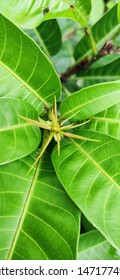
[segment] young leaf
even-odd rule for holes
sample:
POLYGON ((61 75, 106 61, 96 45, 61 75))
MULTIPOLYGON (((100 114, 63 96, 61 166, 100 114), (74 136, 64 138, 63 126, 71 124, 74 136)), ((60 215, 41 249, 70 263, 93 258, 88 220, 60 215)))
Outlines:
POLYGON ((91 224, 99 230, 106 238, 111 245, 120 251, 120 221, 119 217, 120 207, 120 161, 120 143, 119 141, 100 133, 87 130, 80 130, 79 134, 86 137, 97 139, 101 140, 101 142, 94 142, 82 141, 74 139, 67 140, 67 139, 61 142, 61 152, 59 157, 57 157, 57 150, 56 148, 53 150, 52 157, 53 164, 59 179, 69 195, 74 202, 81 210, 91 224))
POLYGON ((17 99, 10 99, 1 98, 0 101, 0 165, 3 164, 13 161, 19 158, 21 158, 29 154, 37 148, 40 143, 41 137, 41 133, 39 128, 27 123, 20 118, 19 118, 18 114, 20 114, 36 120, 38 119, 38 115, 34 108, 29 104, 24 101, 17 99))
POLYGON ((22 84, 20 85, 24 87, 29 90, 29 94, 39 100, 39 103, 48 106, 54 102, 54 95, 59 99, 61 86, 60 85, 60 81, 57 74, 54 69, 51 63, 35 43, 11 22, 1 14, 0 17, 0 64, 22 84), (14 40, 16 42, 13 44, 14 40))
POLYGON ((102 111, 119 102, 120 100, 120 82, 115 81, 117 82, 112 82, 95 85, 83 89, 69 96, 61 103, 60 110, 62 117, 65 118, 71 117, 72 120, 78 121, 83 119, 88 118, 102 111))
POLYGON ((78 255, 78 259, 81 260, 120 260, 120 252, 116 252, 118 251, 110 245, 107 241, 102 235, 101 233, 95 230, 81 235, 80 238, 79 242, 78 255))
POLYGON ((29 0, 22 2, 24 1, 19 0, 19 1, 10 0, 6 1, 2 0, 0 2, 0 12, 6 16, 8 18, 23 28, 33 28, 37 26, 43 21, 49 19, 60 17, 70 18, 79 22, 82 26, 86 26, 87 22, 87 19, 91 9, 91 1, 89 0, 59 0, 54 0, 56 1, 51 0, 35 1, 29 0))
POLYGON ((70 199, 64 190, 57 178, 50 160, 49 154, 45 154, 41 159, 37 167, 26 177, 27 172, 34 162, 35 158, 34 154, 23 159, 0 167, 0 233, 0 259, 2 260, 7 259, 18 260, 63 260, 76 259, 77 253, 79 234, 79 230, 80 213, 78 209, 70 199))
MULTIPOLYGON (((113 8, 104 15, 95 25, 91 28, 94 40, 96 44, 97 50, 99 51, 107 40, 108 40, 116 33, 120 30, 120 24, 118 23, 117 14, 117 3, 113 8), (102 28, 99 27, 103 26, 102 27, 102 28)), ((92 53, 92 47, 88 36, 86 35, 85 35, 76 46, 74 52, 74 56, 76 60, 81 60, 92 53)))

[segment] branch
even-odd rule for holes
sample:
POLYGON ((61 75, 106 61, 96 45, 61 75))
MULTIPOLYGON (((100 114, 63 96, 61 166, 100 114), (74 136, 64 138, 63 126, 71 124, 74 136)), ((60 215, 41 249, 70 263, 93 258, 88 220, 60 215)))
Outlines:
POLYGON ((77 63, 71 67, 70 67, 64 72, 60 75, 61 82, 64 83, 66 82, 69 77, 73 75, 78 73, 79 72, 84 69, 87 69, 88 68, 89 60, 90 59, 86 58, 81 61, 82 62, 77 63))
POLYGON ((77 63, 71 67, 70 67, 64 72, 60 75, 61 82, 63 83, 67 82, 67 81, 71 76, 76 74, 80 72, 82 70, 86 70, 90 68, 91 64, 92 64, 101 57, 102 57, 108 54, 112 54, 115 53, 114 45, 109 41, 107 42, 106 42, 102 48, 98 53, 96 56, 97 57, 89 58, 87 57, 81 61, 77 63))

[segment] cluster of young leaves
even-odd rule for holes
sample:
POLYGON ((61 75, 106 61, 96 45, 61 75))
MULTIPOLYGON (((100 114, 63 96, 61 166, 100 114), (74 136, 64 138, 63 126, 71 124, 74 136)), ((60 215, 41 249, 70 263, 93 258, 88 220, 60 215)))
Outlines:
POLYGON ((71 259, 120 259, 120 223, 119 219, 120 203, 120 104, 120 72, 119 67, 120 57, 119 53, 120 3, 116 4, 112 1, 108 1, 111 7, 104 5, 104 0, 100 6, 98 18, 94 18, 98 5, 98 1, 91 0, 33 1, 15 1, 11 0, 7 1, 0 0, 0 119, 0 251, 0 259, 22 259, 66 260, 71 259), (109 50, 105 45, 112 46, 112 52, 104 56, 109 50), (85 233, 80 233, 81 224, 85 233), (58 117, 57 114, 56 99, 58 104, 58 117), (107 7, 107 13, 103 12, 107 7), (70 67, 67 71, 66 65, 70 67), (66 18, 61 20, 56 18, 66 18), (51 144, 47 147, 51 140, 51 144))

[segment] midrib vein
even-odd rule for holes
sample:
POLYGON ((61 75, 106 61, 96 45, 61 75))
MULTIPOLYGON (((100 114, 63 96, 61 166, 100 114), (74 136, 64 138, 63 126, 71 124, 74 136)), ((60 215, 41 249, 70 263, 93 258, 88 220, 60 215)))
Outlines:
MULTIPOLYGON (((21 124, 13 125, 6 127, 0 128, 0 132, 5 131, 7 131, 17 129, 26 127, 31 126, 31 124, 26 122, 26 123, 21 124)), ((33 125, 32 124, 32 126, 33 126, 33 125)))
MULTIPOLYGON (((101 95, 93 99, 88 100, 88 101, 77 106, 73 108, 68 110, 68 112, 66 112, 66 113, 62 115, 62 119, 63 118, 67 115, 74 112, 75 111, 76 115, 80 112, 75 110, 78 110, 82 107, 82 110, 84 106, 95 102, 96 101, 103 99, 103 96, 105 99, 105 97, 109 98, 114 95, 118 93, 120 93, 120 90, 119 89, 109 94, 108 93, 103 95, 101 95)), ((115 103, 110 106, 117 104, 119 101, 115 101, 115 103)), ((82 89, 81 91, 83 91, 82 89)), ((72 116, 71 117, 72 119, 72 116)))
POLYGON ((99 163, 94 160, 83 148, 72 139, 69 139, 78 149, 84 156, 88 158, 95 167, 108 179, 120 192, 120 188, 119 186, 109 174, 99 165, 99 163))
POLYGON ((116 123, 120 124, 120 119, 115 119, 103 117, 91 117, 91 121, 92 120, 104 121, 102 122, 106 121, 114 123, 116 123))
POLYGON ((35 184, 36 184, 39 172, 41 163, 41 160, 40 160, 37 166, 36 171, 33 178, 28 194, 22 211, 21 216, 19 220, 18 225, 16 229, 14 237, 12 242, 11 247, 8 254, 7 260, 11 260, 12 258, 12 254, 13 256, 14 251, 19 235, 22 228, 22 227, 25 217, 26 216, 30 201, 34 190, 35 184))
POLYGON ((37 99, 41 100, 41 102, 47 106, 49 106, 49 104, 44 100, 46 99, 44 99, 32 88, 21 78, 5 64, 1 61, 0 60, 0 64, 8 71, 19 81, 23 84, 21 85, 24 85, 36 98, 37 96, 37 99))

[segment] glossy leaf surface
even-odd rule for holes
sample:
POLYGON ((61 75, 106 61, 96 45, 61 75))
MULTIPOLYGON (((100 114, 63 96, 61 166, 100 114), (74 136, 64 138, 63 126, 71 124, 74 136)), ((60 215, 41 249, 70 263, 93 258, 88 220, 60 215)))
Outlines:
POLYGON ((60 184, 56 176, 48 154, 46 154, 41 160, 36 168, 27 176, 26 175, 30 167, 33 163, 35 159, 34 156, 29 156, 25 158, 1 167, 0 168, 0 179, 1 183, 0 188, 0 258, 2 260, 6 259, 33 260, 46 260, 48 259, 53 260, 76 259, 78 241, 79 237, 79 226, 80 214, 78 209, 72 202, 60 184))
POLYGON ((81 260, 120 260, 120 252, 116 252, 118 251, 110 245, 107 241, 101 234, 101 233, 95 230, 84 234, 83 234, 80 236, 78 254, 78 259, 81 260))
POLYGON ((11 22, 2 15, 0 15, 0 39, 1 37, 0 44, 0 64, 11 74, 21 83, 21 86, 24 86, 29 91, 29 95, 32 95, 35 101, 39 100, 39 104, 48 106, 54 102, 54 94, 59 99, 60 91, 60 82, 58 77, 51 63, 43 53, 33 41, 20 30, 11 22))
MULTIPOLYGON (((118 23, 117 14, 117 5, 115 5, 112 9, 105 14, 95 25, 91 28, 93 36, 97 49, 98 50, 100 50, 106 41, 108 40, 116 33, 120 30, 120 24, 118 23), (102 28, 99 27, 102 26, 102 28)), ((86 34, 75 47, 74 56, 76 60, 81 60, 92 53, 92 48, 91 43, 88 36, 86 34)))
POLYGON ((62 1, 56 0, 57 1, 49 0, 38 0, 34 1, 30 0, 24 2, 20 0, 19 1, 11 0, 7 1, 1 0, 0 3, 0 12, 2 13, 11 20, 17 24, 21 25, 22 28, 33 28, 37 26, 43 21, 49 19, 60 17, 70 18, 77 21, 82 25, 85 26, 87 22, 87 18, 90 12, 91 8, 91 1, 89 0, 60 0, 62 1))
POLYGON ((120 218, 119 220, 120 204, 119 202, 120 198, 120 143, 119 141, 100 133, 95 132, 86 130, 80 130, 79 135, 98 140, 102 142, 94 142, 75 140, 64 140, 61 145, 61 153, 59 157, 57 157, 57 151, 56 147, 53 151, 52 158, 55 169, 59 179, 64 187, 71 198, 81 210, 86 217, 95 228, 97 228, 116 249, 120 250, 120 218))
POLYGON ((111 82, 109 83, 105 83, 92 86, 83 89, 67 97, 61 104, 60 111, 63 118, 67 118, 71 116, 71 119, 74 120, 78 121, 92 116, 117 103, 120 101, 120 82, 111 82))
POLYGON ((34 120, 38 120, 38 115, 34 108, 29 104, 21 100, 17 99, 7 99, 1 98, 0 101, 0 165, 3 164, 13 161, 19 158, 21 158, 29 154, 37 148, 40 143, 41 137, 41 133, 39 128, 27 123, 18 116, 18 114, 30 118, 34 120))

